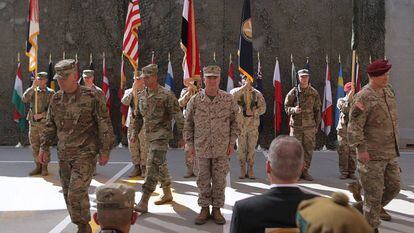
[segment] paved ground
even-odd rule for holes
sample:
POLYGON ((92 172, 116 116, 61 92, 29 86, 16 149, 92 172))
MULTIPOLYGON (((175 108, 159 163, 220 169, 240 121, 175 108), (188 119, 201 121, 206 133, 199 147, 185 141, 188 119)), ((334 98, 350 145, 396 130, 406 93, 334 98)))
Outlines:
MULTIPOLYGON (((0 150, 0 233, 17 233, 24 232, 41 233, 76 232, 76 228, 70 222, 61 191, 57 170, 55 151, 50 168, 50 175, 45 178, 41 177, 27 177, 26 173, 33 168, 30 148, 17 149, 2 146, 0 150)), ((225 215, 229 222, 223 226, 217 226, 212 221, 202 226, 196 226, 192 223, 199 209, 197 205, 197 192, 195 179, 183 179, 184 167, 184 158, 182 150, 170 150, 168 154, 168 163, 173 180, 174 200, 172 204, 159 207, 152 204, 149 207, 151 213, 139 217, 131 232, 178 232, 182 233, 189 232, 229 232, 229 223, 234 202, 240 199, 266 192, 268 184, 265 178, 264 157, 262 153, 257 152, 256 174, 259 178, 255 180, 241 180, 237 179, 239 171, 237 159, 234 155, 231 160, 232 168, 227 180, 225 215)), ((391 232, 414 233, 414 227, 414 156, 413 152, 404 152, 400 159, 402 169, 403 187, 398 197, 386 207, 394 217, 391 222, 383 222, 380 232, 391 232)), ((346 181, 338 180, 337 156, 336 152, 315 152, 311 170, 311 174, 316 178, 314 182, 300 182, 303 188, 321 195, 329 195, 333 191, 342 191, 348 194, 353 202, 350 193, 346 191, 346 181)), ((97 168, 98 174, 91 183, 90 193, 92 211, 95 212, 95 188, 100 185, 111 182, 125 183, 137 188, 136 201, 140 200, 142 179, 129 179, 127 176, 133 166, 129 161, 129 155, 127 149, 117 149, 112 152, 111 162, 106 166, 97 168)), ((157 189, 150 201, 152 203, 162 190, 157 189)), ((93 225, 94 230, 99 228, 93 225)))

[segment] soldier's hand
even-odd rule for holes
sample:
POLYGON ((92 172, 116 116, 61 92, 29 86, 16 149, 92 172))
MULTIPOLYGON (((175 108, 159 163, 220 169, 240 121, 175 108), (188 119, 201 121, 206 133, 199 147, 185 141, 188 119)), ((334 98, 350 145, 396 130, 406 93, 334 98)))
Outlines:
POLYGON ((229 144, 228 147, 227 151, 227 155, 230 156, 233 154, 234 150, 234 145, 229 144))
POLYGON ((32 88, 36 88, 39 84, 39 81, 36 77, 33 81, 32 86, 32 88))
POLYGON ((370 157, 368 152, 362 152, 357 154, 357 159, 361 162, 365 164, 369 162, 370 161, 370 157))
POLYGON ((136 141, 136 137, 134 136, 133 135, 130 139, 131 144, 132 143, 135 143, 136 141))
POLYGON ((108 156, 110 155, 99 155, 98 160, 99 165, 101 166, 105 166, 108 162, 110 157, 108 156))
POLYGON ((38 114, 34 114, 33 117, 35 121, 36 119, 36 121, 40 119, 44 118, 44 114, 42 113, 38 114))
POLYGON ((187 150, 189 154, 191 157, 195 156, 195 148, 193 147, 189 147, 191 146, 185 145, 187 146, 187 150))
POLYGON ((40 149, 38 156, 38 160, 42 165, 46 165, 47 163, 47 154, 44 150, 40 149))
POLYGON ((297 105, 294 109, 295 113, 298 114, 302 112, 301 108, 298 106, 297 105))

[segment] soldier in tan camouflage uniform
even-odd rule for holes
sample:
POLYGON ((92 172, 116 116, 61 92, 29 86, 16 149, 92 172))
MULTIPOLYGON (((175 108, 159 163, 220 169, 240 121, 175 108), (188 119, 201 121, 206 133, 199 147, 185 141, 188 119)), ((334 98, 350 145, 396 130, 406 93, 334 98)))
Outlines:
MULTIPOLYGON (((142 73, 141 77, 144 78, 145 88, 139 95, 139 111, 134 124, 134 134, 137 135, 142 125, 139 121, 143 118, 144 129, 146 134, 146 138, 149 144, 149 153, 147 159, 147 172, 142 189, 143 194, 140 201, 135 209, 139 212, 144 213, 148 212, 148 202, 151 195, 154 191, 159 180, 163 189, 163 194, 160 199, 154 202, 157 206, 172 201, 171 184, 171 180, 167 165, 166 155, 168 148, 168 144, 171 133, 171 119, 175 120, 179 136, 179 138, 182 138, 181 134, 184 122, 182 114, 178 105, 178 101, 173 93, 158 84, 157 80, 158 66, 154 64, 150 64, 142 69, 142 73)), ((181 139, 178 144, 182 146, 184 140, 181 139)))
POLYGON ((305 163, 301 177, 306 180, 310 181, 314 180, 308 171, 310 167, 312 158, 313 151, 315 147, 315 135, 317 132, 321 119, 321 101, 318 93, 314 88, 309 85, 309 73, 307 69, 298 70, 298 73, 300 84, 292 89, 287 95, 285 99, 285 111, 290 117, 290 135, 296 137, 300 142, 301 140, 305 153, 304 159, 305 163), (299 101, 297 98, 298 95, 299 101))
POLYGON ((241 172, 239 178, 243 179, 247 177, 251 179, 255 179, 253 168, 254 166, 256 152, 255 151, 259 135, 258 129, 260 122, 260 116, 266 112, 266 104, 262 93, 253 87, 251 81, 244 76, 243 81, 243 86, 241 87, 235 88, 230 92, 233 96, 239 106, 238 123, 241 130, 237 143, 237 147, 239 154, 239 159, 241 168, 241 172), (246 172, 246 161, 248 164, 247 174, 246 172))
POLYGON ((388 83, 390 64, 385 60, 376 60, 367 67, 367 71, 369 76, 369 84, 366 86, 354 97, 350 112, 350 119, 348 129, 348 138, 351 146, 356 147, 358 163, 358 170, 364 195, 364 205, 363 209, 364 215, 367 220, 373 228, 377 229, 380 224, 380 215, 386 213, 382 207, 387 205, 393 198, 397 196, 400 190, 400 174, 399 165, 397 159, 399 155, 398 146, 398 134, 397 113, 395 95, 392 89, 388 83))
POLYGON ((71 59, 59 61, 55 66, 56 73, 54 79, 57 79, 60 89, 52 98, 48 112, 47 117, 46 127, 42 134, 41 141, 41 148, 39 154, 39 160, 42 164, 46 164, 47 160, 47 153, 56 136, 58 140, 57 149, 58 153, 60 178, 64 197, 72 222, 78 226, 78 233, 90 233, 92 228, 88 225, 91 218, 88 190, 96 164, 98 155, 98 160, 100 165, 106 165, 109 159, 109 154, 114 142, 114 136, 106 104, 103 98, 89 88, 81 86, 77 83, 75 68, 75 61, 71 59))
POLYGON ((197 184, 199 191, 198 205, 202 207, 200 213, 195 220, 195 224, 200 225, 206 223, 210 215, 210 206, 214 207, 211 214, 216 224, 225 224, 226 221, 219 210, 224 206, 225 198, 226 176, 229 170, 229 156, 233 153, 236 140, 240 131, 237 120, 238 108, 237 104, 231 95, 219 89, 221 68, 217 66, 208 66, 203 69, 205 89, 196 94, 188 103, 186 117, 184 133, 184 137, 190 152, 193 157, 195 155, 198 162, 199 170, 197 177, 197 184))
POLYGON ((340 179, 348 179, 346 178, 356 179, 354 174, 356 169, 355 162, 355 157, 356 155, 355 148, 350 147, 348 141, 347 129, 348 125, 350 104, 353 94, 351 90, 351 82, 348 82, 344 87, 345 93, 346 91, 346 96, 337 100, 337 107, 340 111, 340 117, 339 122, 337 128, 338 148, 339 162, 339 167, 341 174, 340 179))
POLYGON ((45 128, 46 120, 46 116, 48 109, 50 101, 54 93, 54 91, 46 86, 47 82, 48 74, 45 72, 39 72, 33 82, 32 86, 26 90, 23 95, 22 99, 24 103, 30 103, 30 109, 28 113, 27 118, 29 122, 29 138, 36 167, 28 174, 31 176, 40 174, 43 176, 48 176, 48 171, 47 167, 50 160, 50 150, 45 151, 47 155, 47 160, 45 165, 41 165, 41 164, 38 160, 38 156, 40 147, 40 143, 41 131, 45 128), (37 101, 35 96, 36 96, 35 92, 37 92, 37 101))
POLYGON ((83 70, 82 78, 84 79, 85 85, 87 87, 88 87, 102 95, 102 97, 104 97, 104 93, 103 90, 94 84, 94 70, 83 70))
POLYGON ((133 133, 134 129, 135 116, 137 117, 135 113, 138 109, 138 93, 144 89, 144 83, 139 74, 134 77, 134 82, 132 88, 126 90, 122 99, 121 100, 122 104, 129 106, 128 115, 126 121, 126 125, 128 128, 127 136, 128 140, 128 145, 131 156, 132 162, 134 165, 134 169, 129 176, 130 177, 140 176, 145 177, 146 171, 146 163, 148 151, 148 144, 145 138, 145 130, 140 130, 137 138, 133 133))

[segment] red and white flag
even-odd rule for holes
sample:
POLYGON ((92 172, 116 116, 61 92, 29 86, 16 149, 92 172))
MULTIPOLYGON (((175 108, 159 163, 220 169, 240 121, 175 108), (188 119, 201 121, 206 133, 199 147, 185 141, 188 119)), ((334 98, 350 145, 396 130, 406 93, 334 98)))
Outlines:
POLYGON ((283 104, 282 89, 281 79, 280 72, 279 63, 277 59, 276 60, 276 61, 273 79, 274 93, 274 126, 275 134, 276 134, 281 131, 282 119, 282 108, 283 104))
POLYGON ((230 53, 230 58, 228 71, 227 76, 227 86, 226 90, 229 94, 230 92, 234 87, 235 80, 233 79, 235 79, 234 74, 234 70, 232 61, 232 57, 230 53))
POLYGON ((106 68, 105 53, 103 53, 103 73, 102 71, 103 77, 103 84, 102 89, 106 100, 106 104, 108 109, 109 114, 110 112, 111 102, 110 97, 109 80, 107 76, 106 68))
POLYGON ((123 45, 122 49, 123 53, 129 60, 134 69, 138 69, 138 59, 139 55, 138 48, 138 28, 141 24, 141 21, 139 5, 139 0, 130 0, 128 7, 128 11, 126 19, 124 34, 123 41, 123 45))
POLYGON ((333 109, 332 102, 331 81, 331 76, 328 62, 328 58, 327 60, 326 65, 326 78, 325 82, 324 95, 322 111, 322 115, 321 130, 327 135, 329 135, 331 128, 333 124, 333 109))
POLYGON ((39 5, 38 0, 29 0, 29 4, 28 25, 28 31, 26 43, 26 54, 29 58, 29 71, 31 72, 37 70, 38 62, 37 56, 38 50, 38 35, 40 34, 39 23, 39 5))

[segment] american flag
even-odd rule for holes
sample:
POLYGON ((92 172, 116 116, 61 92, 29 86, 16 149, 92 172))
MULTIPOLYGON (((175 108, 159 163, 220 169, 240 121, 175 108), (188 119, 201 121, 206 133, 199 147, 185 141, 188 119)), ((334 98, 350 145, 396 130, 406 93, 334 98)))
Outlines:
POLYGON ((106 69, 105 53, 103 53, 103 85, 102 87, 104 94, 109 114, 110 112, 111 102, 110 97, 109 80, 107 76, 106 69))
POLYGON ((138 48, 138 28, 141 24, 141 21, 139 5, 139 0, 130 0, 128 7, 128 11, 126 19, 124 34, 123 43, 123 54, 128 58, 135 70, 138 68, 138 55, 139 57, 138 48))

